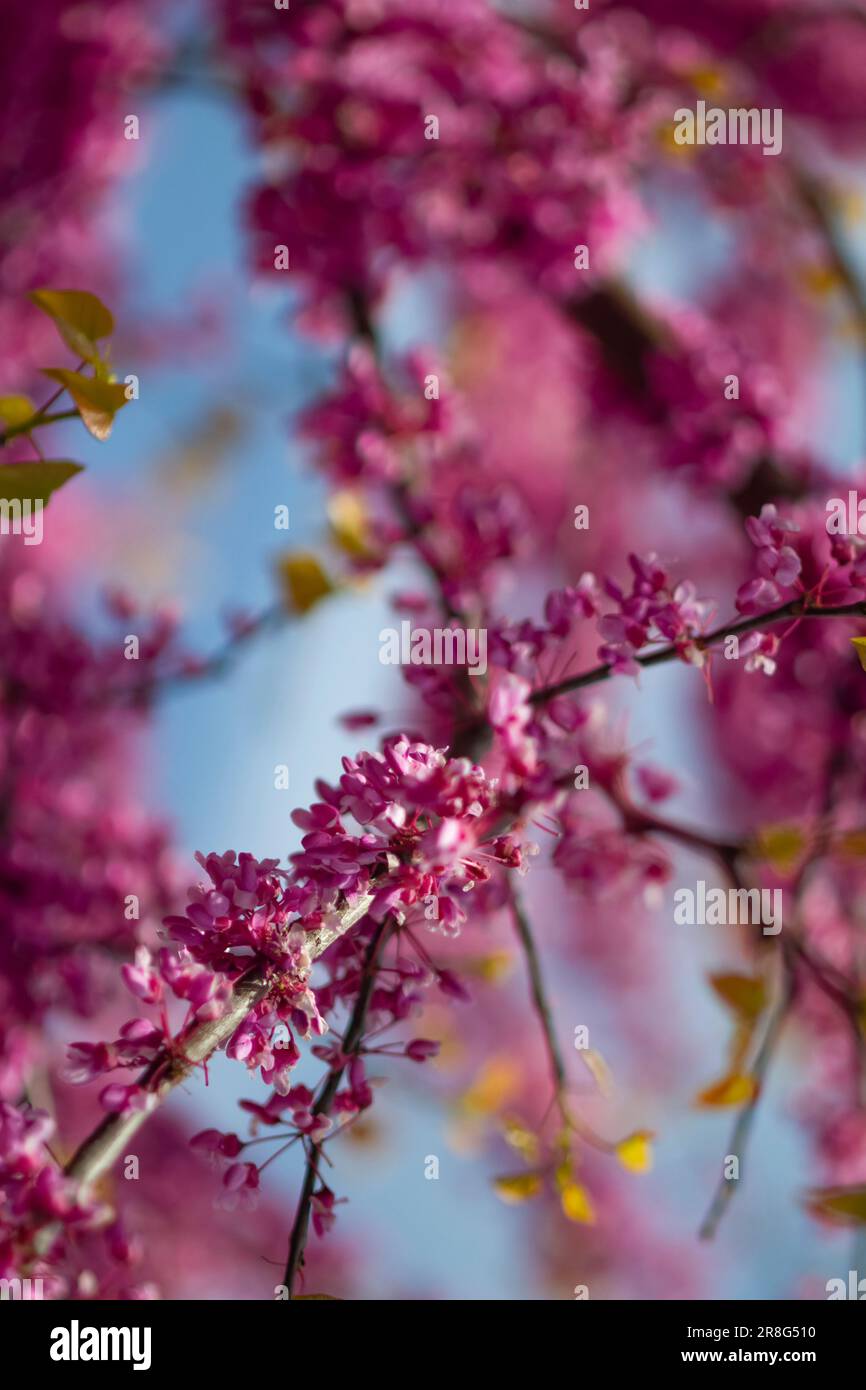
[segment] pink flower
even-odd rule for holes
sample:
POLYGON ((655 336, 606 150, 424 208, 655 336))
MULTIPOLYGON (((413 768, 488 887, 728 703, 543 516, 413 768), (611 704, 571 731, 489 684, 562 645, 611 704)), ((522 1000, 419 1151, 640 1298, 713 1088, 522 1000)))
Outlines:
POLYGON ((314 1230, 317 1236, 322 1237, 333 1228, 336 1218, 335 1208, 337 1201, 333 1192, 325 1187, 321 1187, 314 1195, 311 1202, 312 1217, 314 1230))
POLYGON ((67 1050, 68 1063, 64 1073, 65 1079, 74 1084, 84 1084, 113 1069, 119 1064, 115 1050, 106 1043, 91 1044, 87 1042, 71 1043, 67 1050))
POLYGON ((158 1004, 162 997, 162 984, 156 972, 151 969, 151 957, 147 947, 141 946, 135 950, 135 965, 124 965, 121 970, 121 976, 129 991, 148 1005, 158 1004))
POLYGON ((114 1083, 103 1089, 99 1096, 99 1100, 104 1109, 112 1113, 126 1113, 130 1111, 138 1111, 147 1109, 152 1103, 153 1097, 138 1085, 125 1085, 114 1083))
POLYGON ((643 764, 635 768, 636 779, 642 791, 651 802, 659 802, 665 800, 672 795, 679 789, 679 785, 675 778, 663 770, 643 764))
POLYGON ((259 1193, 259 1173, 255 1164, 247 1162, 238 1162, 230 1165, 224 1174, 222 1181, 224 1192, 221 1204, 226 1210, 234 1210, 239 1207, 249 1210, 254 1208, 257 1202, 259 1193))

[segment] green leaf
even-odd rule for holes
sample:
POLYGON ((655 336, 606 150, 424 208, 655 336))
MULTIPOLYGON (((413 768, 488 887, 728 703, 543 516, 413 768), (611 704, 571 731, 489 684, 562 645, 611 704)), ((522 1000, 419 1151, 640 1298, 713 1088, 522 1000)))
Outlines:
POLYGON ((11 395, 9 396, 0 396, 0 421, 7 426, 16 426, 24 423, 36 414, 36 408, 33 402, 27 397, 23 395, 11 395))
POLYGON ((0 500, 41 500, 44 506, 52 494, 76 474, 83 471, 83 466, 74 462, 62 460, 46 460, 32 463, 0 466, 0 500))
POLYGON ((817 1189, 808 1194, 808 1203, 813 1213, 831 1218, 841 1224, 852 1225, 866 1225, 866 1186, 859 1187, 817 1189))
POLYGON ((35 304, 53 319, 63 339, 77 355, 90 362, 97 362, 101 359, 97 341, 110 336, 115 328, 113 316, 99 298, 89 292, 74 290, 53 290, 45 288, 31 292, 30 297, 35 304))
POLYGON ((102 442, 109 437, 116 412, 128 403, 124 384, 100 380, 73 371, 57 368, 43 369, 43 374, 61 383, 66 389, 80 412, 82 421, 90 433, 102 442))

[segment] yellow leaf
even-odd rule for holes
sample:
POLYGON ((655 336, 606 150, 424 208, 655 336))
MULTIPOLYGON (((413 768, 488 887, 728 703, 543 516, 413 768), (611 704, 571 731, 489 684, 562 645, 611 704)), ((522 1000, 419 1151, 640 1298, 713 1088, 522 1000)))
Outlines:
POLYGON ((23 395, 0 396, 0 421, 9 426, 16 426, 24 423, 35 415, 36 408, 33 402, 27 397, 23 395))
POLYGON ((535 1197, 541 1192, 543 1184, 541 1176, 536 1173, 525 1173, 513 1175, 501 1176, 494 1179, 494 1187, 497 1193, 503 1201, 509 1204, 520 1204, 535 1197))
POLYGON ((371 555, 371 546, 369 540, 369 520, 363 500, 358 493, 350 490, 339 490, 330 497, 327 504, 327 512, 333 536, 338 546, 353 558, 363 558, 371 555))
POLYGON ((866 831, 861 829, 847 832, 841 835, 837 843, 836 847, 840 853, 854 857, 861 857, 866 856, 866 831))
POLYGON ((0 467, 0 500, 41 500, 44 506, 52 494, 77 473, 83 471, 83 466, 70 461, 52 460, 41 460, 25 464, 4 466, 0 467))
POLYGON ((753 854, 783 873, 790 871, 803 853, 806 843, 803 831, 797 826, 785 824, 765 827, 758 831, 753 844, 753 854))
POLYGON ((753 1100, 757 1093, 758 1087, 756 1081, 751 1076, 741 1073, 732 1073, 708 1088, 699 1095, 696 1103, 703 1107, 711 1108, 740 1106, 753 1100))
POLYGON ((856 650, 862 668, 866 671, 866 637, 855 637, 850 639, 856 650))
POLYGON ((462 1108, 469 1113, 478 1115, 493 1114, 501 1110, 518 1089, 520 1077, 519 1071, 511 1060, 502 1056, 491 1058, 484 1063, 471 1087, 463 1096, 460 1103, 462 1108))
POLYGON ((842 288, 842 282, 836 269, 829 265, 813 264, 800 269, 800 278, 806 289, 818 297, 824 297, 834 293, 842 288))
POLYGON ((110 312, 97 296, 85 291, 41 289, 31 292, 30 297, 33 302, 53 319, 63 339, 77 355, 87 361, 98 362, 100 357, 97 341, 110 336, 114 329, 114 319, 110 312))
POLYGON ((573 1167, 571 1157, 567 1155, 556 1167, 554 1171, 554 1179, 557 1190, 562 1193, 565 1189, 573 1180, 573 1167))
POLYGON ((465 974, 478 978, 489 984, 497 984, 508 977, 512 972, 514 964, 514 957, 512 953, 503 950, 483 956, 472 958, 465 962, 462 967, 465 974))
POLYGON ((536 1134, 524 1126, 520 1120, 512 1116, 506 1116, 503 1121, 503 1135, 507 1143, 521 1154, 528 1163, 533 1163, 537 1161, 539 1152, 539 1140, 536 1134))
POLYGON ((737 1017, 751 1021, 759 1017, 765 1006, 766 994, 764 983, 761 979, 735 974, 717 973, 709 977, 713 989, 737 1017))
POLYGON ((675 138, 675 125, 669 120, 665 120, 658 128, 656 132, 656 138, 659 146, 666 155, 674 157, 684 162, 695 160, 697 146, 688 144, 678 144, 675 138))
POLYGON ((650 1131, 638 1131, 619 1142, 616 1146, 616 1154, 622 1165, 630 1172, 641 1173, 651 1170, 653 1156, 651 1142, 653 1135, 650 1131))
POLYGON ((127 404, 126 390, 123 384, 96 379, 64 369, 50 368, 43 370, 43 374, 61 383, 68 392, 78 409, 85 427, 97 440, 104 441, 109 437, 116 412, 127 404))
POLYGON ((728 79, 722 68, 709 67, 687 70, 683 75, 693 86, 700 96, 706 97, 721 96, 728 88, 728 79))
POLYGON ((818 1189, 808 1194, 808 1203, 814 1214, 828 1217, 840 1224, 866 1225, 866 1187, 860 1186, 851 1188, 840 1188, 818 1189))
POLYGON ((295 1295, 292 1301, 344 1301, 334 1296, 317 1292, 316 1294, 295 1295))
POLYGON ((572 1181, 564 1186, 561 1193, 562 1210, 569 1220, 580 1224, 595 1224, 595 1214, 589 1194, 583 1186, 572 1181))
POLYGON ((335 591, 335 586, 324 571, 315 555, 308 552, 293 552, 280 558, 278 562, 278 571, 287 604, 293 612, 305 614, 321 600, 335 591))
POLYGON ((381 1125, 374 1119, 360 1120, 356 1119, 353 1123, 344 1126, 341 1136, 342 1141, 351 1146, 362 1149, 371 1150, 382 1147, 383 1141, 383 1131, 381 1125))

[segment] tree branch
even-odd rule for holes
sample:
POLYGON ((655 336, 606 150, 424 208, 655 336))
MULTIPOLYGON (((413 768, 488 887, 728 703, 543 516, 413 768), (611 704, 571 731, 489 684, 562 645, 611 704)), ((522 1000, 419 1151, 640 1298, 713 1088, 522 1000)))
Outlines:
MULTIPOLYGON (((547 998, 541 971, 541 964, 530 923, 519 896, 512 886, 510 895, 513 919, 523 950, 529 975, 533 1005, 540 1022, 554 1081, 557 1104, 562 1111, 564 1093, 567 1082, 564 1061, 556 1035, 552 1012, 547 998)), ((567 1122, 568 1116, 564 1113, 563 1117, 567 1122)))
MULTIPOLYGON (((138 1083, 149 1095, 145 1109, 107 1115, 97 1128, 81 1145, 65 1169, 67 1175, 82 1182, 93 1183, 110 1168, 148 1117, 195 1066, 204 1062, 219 1048, 226 1043, 249 1012, 264 997, 270 986, 261 969, 256 968, 236 983, 229 1009, 217 1019, 197 1023, 179 1038, 181 1057, 164 1048, 142 1074, 138 1083)), ((373 894, 365 894, 354 904, 348 905, 314 934, 309 949, 311 959, 316 959, 365 915, 373 899, 373 894)))
MULTIPOLYGON (((842 617, 866 617, 866 601, 842 605, 810 608, 799 598, 767 612, 743 618, 692 639, 691 644, 703 651, 731 636, 740 636, 754 630, 762 630, 788 619, 842 617)), ((539 705, 559 696, 608 679, 613 673, 614 667, 608 663, 533 692, 528 699, 531 704, 539 705)), ((645 668, 667 663, 680 656, 680 648, 674 643, 635 657, 637 664, 645 668)))
MULTIPOLYGON (((783 968, 783 979, 778 1000, 768 1021, 763 1038, 749 1073, 755 1082, 754 1093, 738 1114, 728 1147, 728 1154, 736 1157, 739 1161, 746 1146, 761 1096, 765 1077, 773 1056, 788 1012, 793 990, 793 972, 790 954, 785 953, 783 968)), ((740 1180, 724 1177, 720 1179, 714 1198, 700 1229, 699 1236, 703 1241, 712 1239, 740 1180)))
MULTIPOLYGON (((348 1058, 358 1053, 375 984, 378 960, 392 925, 392 919, 386 918, 378 927, 371 940, 366 954, 361 985, 342 1044, 342 1054, 348 1058)), ((284 1281, 290 1300, 293 1296, 293 1284, 303 1262, 321 1145, 311 1141, 306 1156, 305 1175, 297 1210, 291 1233, 284 1281)), ((312 1108, 313 1115, 328 1115, 349 1061, 329 1074, 312 1108)))

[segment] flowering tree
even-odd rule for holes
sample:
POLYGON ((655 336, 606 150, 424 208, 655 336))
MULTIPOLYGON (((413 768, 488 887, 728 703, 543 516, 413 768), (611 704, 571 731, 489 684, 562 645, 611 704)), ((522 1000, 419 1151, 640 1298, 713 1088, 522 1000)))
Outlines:
MULTIPOLYGON (((638 1089, 618 1110, 607 1099, 606 1044, 551 1004, 552 967, 594 972, 649 1075, 669 1076, 664 1040, 636 1026, 635 978, 662 999, 672 956, 688 947, 688 925, 734 926, 707 984, 732 1017, 730 1054, 696 1099, 733 1117, 700 1234, 712 1239, 735 1193, 766 1074, 786 1036, 807 1034, 810 1063, 797 1103, 816 1144, 810 1210, 821 1221, 866 1221, 862 904, 866 562, 854 484, 815 442, 816 366, 847 330, 866 331, 866 305, 845 234, 841 158, 857 158, 865 138, 866 11, 771 0, 630 6, 615 0, 499 7, 485 0, 222 1, 204 41, 169 40, 157 6, 73 6, 56 0, 46 33, 22 10, 6 124, 28 111, 26 155, 7 176, 1 226, 7 394, 0 399, 7 518, 21 522, 0 553, 3 753, 0 1122, 0 1272, 69 1296, 150 1296, 155 1280, 108 1175, 152 1147, 178 1164, 173 1214, 181 1233, 199 1154, 211 1160, 222 1208, 253 1205, 264 1166, 292 1148, 304 1158, 290 1214, 261 1213, 261 1233, 283 1219, 285 1261, 276 1296, 310 1295, 309 1263, 351 1186, 340 1137, 364 1121, 384 1072, 421 1068, 458 1042, 465 1060, 435 1074, 496 1164, 494 1187, 505 1202, 537 1204, 537 1259, 565 1296, 609 1279, 637 1294, 636 1250, 652 1259, 655 1295, 676 1296, 693 1276, 634 1194, 654 1152, 638 1089), (59 529, 79 465, 45 457, 45 428, 72 417, 97 437, 134 427, 135 376, 121 377, 108 352, 123 275, 92 251, 94 230, 137 105, 192 77, 209 81, 241 111, 257 155, 245 216, 251 275, 292 286, 297 330, 337 351, 332 385, 305 413, 298 432, 326 483, 331 557, 286 549, 273 608, 233 619, 221 652, 190 656, 168 614, 141 615, 127 593, 109 596, 113 632, 98 639, 70 619, 58 595, 69 556, 32 557, 25 518, 59 529), (330 594, 399 573, 394 622, 369 659, 399 665, 407 686, 400 722, 345 704, 345 730, 363 744, 293 817, 301 847, 284 862, 210 845, 195 874, 136 805, 129 758, 166 688, 220 674, 251 637, 285 619, 312 623, 330 594), (650 693, 659 665, 673 667, 701 737, 705 825, 667 812, 686 767, 664 768, 636 751, 624 725, 624 692, 650 693), (635 252, 684 204, 697 227, 724 227, 726 254, 690 297, 665 297, 635 270, 635 252), (256 1082, 235 1130, 204 1129, 187 1149, 161 1104, 221 1049, 256 1082), (425 294, 430 327, 397 352, 389 324, 410 290, 425 294), (46 370, 56 393, 42 403, 33 384, 58 331, 70 362, 46 370), (91 1126, 64 1086, 93 1082, 100 1115, 91 1126), (514 941, 525 971, 502 984, 497 961, 514 941), (16 96, 28 51, 39 79, 16 96), (43 138, 59 103, 63 143, 43 138)), ((196 1249, 233 1254, 240 1228, 224 1212, 200 1218, 196 1249)), ((136 1198, 143 1228, 165 1190, 136 1198)))

